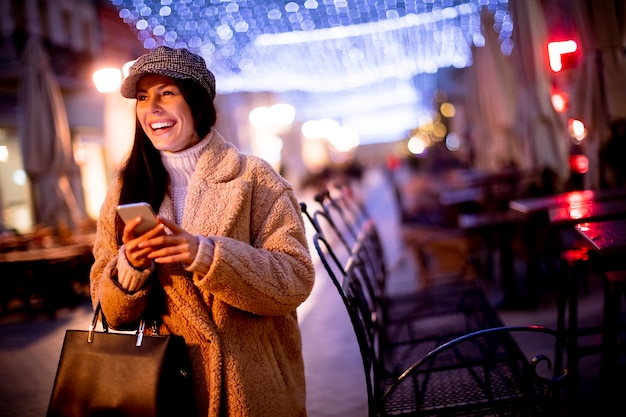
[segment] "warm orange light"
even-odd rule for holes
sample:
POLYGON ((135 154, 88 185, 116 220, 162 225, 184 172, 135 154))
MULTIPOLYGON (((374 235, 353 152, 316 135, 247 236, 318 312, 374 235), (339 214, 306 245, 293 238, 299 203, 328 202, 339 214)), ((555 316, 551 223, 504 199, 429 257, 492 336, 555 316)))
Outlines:
POLYGON ((95 85, 98 91, 102 93, 107 93, 112 92, 117 90, 121 84, 122 80, 122 71, 117 68, 104 68, 98 70, 93 73, 92 78, 95 85))
POLYGON ((548 52, 550 68, 555 72, 560 72, 563 68, 563 55, 570 54, 578 50, 577 43, 573 40, 565 40, 567 41, 548 42, 548 52))

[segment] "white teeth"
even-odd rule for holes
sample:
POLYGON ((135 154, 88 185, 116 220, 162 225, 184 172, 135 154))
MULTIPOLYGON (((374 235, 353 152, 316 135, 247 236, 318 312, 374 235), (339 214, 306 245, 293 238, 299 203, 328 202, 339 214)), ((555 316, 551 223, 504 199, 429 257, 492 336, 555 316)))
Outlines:
POLYGON ((152 129, 156 130, 157 129, 169 127, 173 126, 175 124, 172 122, 157 122, 150 125, 152 129))

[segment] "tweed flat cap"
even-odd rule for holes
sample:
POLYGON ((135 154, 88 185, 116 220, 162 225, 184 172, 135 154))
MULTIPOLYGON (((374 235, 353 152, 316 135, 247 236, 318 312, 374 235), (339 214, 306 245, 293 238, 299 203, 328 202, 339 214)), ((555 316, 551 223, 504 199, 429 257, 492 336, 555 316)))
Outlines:
POLYGON ((203 58, 183 48, 176 49, 165 46, 159 46, 153 50, 139 57, 129 69, 129 74, 124 80, 121 87, 121 95, 127 98, 136 98, 136 85, 140 78, 148 74, 156 74, 178 79, 190 79, 195 81, 207 90, 212 100, 215 99, 216 92, 214 75, 209 71, 203 58))

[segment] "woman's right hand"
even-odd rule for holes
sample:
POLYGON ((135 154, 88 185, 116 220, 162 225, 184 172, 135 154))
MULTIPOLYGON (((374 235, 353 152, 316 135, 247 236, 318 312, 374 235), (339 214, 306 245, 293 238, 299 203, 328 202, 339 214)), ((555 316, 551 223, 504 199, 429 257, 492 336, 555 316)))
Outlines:
POLYGON ((148 268, 151 264, 152 260, 147 255, 154 249, 150 247, 142 248, 138 247, 140 243, 158 236, 165 235, 165 226, 160 223, 152 229, 141 235, 137 236, 135 234, 135 229, 141 222, 141 218, 139 217, 131 221, 126 224, 123 231, 122 240, 125 246, 125 254, 128 261, 135 269, 143 269, 148 268))

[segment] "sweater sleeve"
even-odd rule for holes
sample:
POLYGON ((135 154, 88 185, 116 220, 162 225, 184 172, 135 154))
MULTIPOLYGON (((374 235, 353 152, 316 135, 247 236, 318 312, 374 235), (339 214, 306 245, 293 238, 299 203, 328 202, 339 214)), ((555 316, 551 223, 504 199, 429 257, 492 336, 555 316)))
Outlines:
POLYGON ((153 260, 149 267, 141 270, 135 268, 131 265, 126 256, 125 251, 125 245, 122 245, 118 251, 117 264, 117 280, 124 282, 124 279, 128 280, 133 278, 146 280, 155 269, 155 264, 153 260))
POLYGON ((207 274, 213 261, 214 251, 214 243, 208 238, 201 236, 197 236, 199 240, 199 245, 197 253, 193 263, 186 268, 186 270, 195 274, 202 276, 207 274))

